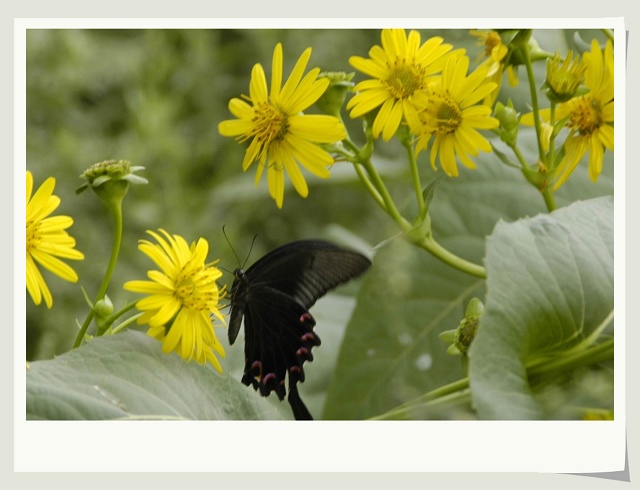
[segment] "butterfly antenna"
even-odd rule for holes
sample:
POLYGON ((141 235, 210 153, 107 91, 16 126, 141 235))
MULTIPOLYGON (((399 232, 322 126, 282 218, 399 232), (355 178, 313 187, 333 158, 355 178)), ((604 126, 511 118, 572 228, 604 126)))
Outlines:
POLYGON ((223 235, 224 235, 227 242, 233 253, 235 257, 239 267, 240 267, 240 261, 239 257, 236 252, 229 239, 226 233, 225 226, 227 225, 223 225, 222 227, 223 235))
POLYGON ((258 235, 257 234, 253 237, 249 251, 245 260, 243 264, 242 265, 242 269, 245 266, 249 258, 252 251, 253 247, 258 235))

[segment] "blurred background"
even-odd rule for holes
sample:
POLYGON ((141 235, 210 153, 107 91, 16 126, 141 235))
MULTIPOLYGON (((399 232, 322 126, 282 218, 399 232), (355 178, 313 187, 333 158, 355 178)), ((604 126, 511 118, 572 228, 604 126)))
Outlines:
MULTIPOLYGON (((246 146, 219 135, 216 127, 223 120, 233 118, 226 107, 230 99, 247 93, 252 65, 261 62, 269 78, 274 45, 283 42, 285 79, 304 48, 314 48, 307 70, 317 66, 326 71, 354 71, 347 62, 350 55, 365 56, 374 44, 380 44, 380 30, 361 29, 266 30, 262 29, 79 30, 52 29, 27 31, 27 169, 33 173, 36 187, 51 175, 57 179, 55 193, 63 200, 56 213, 72 216, 75 222, 69 231, 77 239, 77 248, 85 254, 85 261, 71 263, 80 276, 79 284, 69 284, 44 272, 55 299, 51 312, 27 299, 27 360, 47 359, 70 349, 77 332, 75 322, 84 320, 87 310, 80 286, 93 298, 98 288, 111 251, 112 223, 104 205, 91 191, 75 196, 82 172, 92 164, 109 159, 125 159, 146 169, 137 173, 150 181, 148 185, 131 186, 124 202, 124 237, 119 261, 108 293, 116 307, 134 299, 120 287, 125 281, 144 278, 153 263, 136 249, 138 240, 145 237, 145 230, 162 228, 192 241, 204 236, 210 243, 209 260, 220 259, 219 265, 232 272, 239 265, 231 246, 243 263, 250 252, 247 266, 278 245, 301 238, 328 238, 369 248, 397 233, 396 227, 366 194, 349 164, 335 163, 330 180, 322 180, 305 173, 311 191, 307 200, 298 196, 287 181, 283 210, 279 210, 268 194, 266 175, 256 188, 254 166, 242 173, 241 165, 246 146), (224 225, 230 244, 221 233, 224 225)), ((393 164, 402 153, 398 144, 378 142, 374 161, 401 202, 409 167, 393 164)), ((437 34, 457 48, 465 48, 473 64, 484 51, 466 29, 421 31, 423 41, 437 34)), ((539 30, 533 34, 542 48, 549 51, 576 49, 575 31, 539 30)), ((503 92, 514 100, 517 109, 526 112, 527 88, 524 82, 514 89, 504 82, 503 92)), ((361 122, 351 120, 343 113, 351 138, 361 142, 361 122)), ((584 39, 605 39, 599 31, 578 33, 584 39)), ((430 172, 426 152, 419 157, 425 172, 430 172)), ((226 272, 222 282, 231 285, 232 273, 226 272)), ((536 65, 542 84, 543 62, 536 65)), ((357 73, 353 81, 361 81, 364 75, 357 73)))

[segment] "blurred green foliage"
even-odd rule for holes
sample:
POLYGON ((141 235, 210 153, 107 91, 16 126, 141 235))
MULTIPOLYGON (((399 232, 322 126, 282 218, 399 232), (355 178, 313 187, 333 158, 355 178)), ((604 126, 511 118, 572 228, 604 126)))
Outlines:
MULTIPOLYGON (((193 241, 202 236, 210 241, 210 260, 221 258, 220 266, 232 271, 238 264, 230 246, 234 247, 242 262, 248 254, 252 238, 257 235, 249 263, 276 246, 295 239, 328 236, 335 230, 346 230, 372 246, 398 232, 389 218, 381 212, 360 186, 352 166, 336 162, 330 179, 326 182, 307 175, 311 195, 303 200, 287 185, 283 210, 279 210, 268 194, 266 179, 254 186, 255 168, 243 174, 241 167, 245 146, 218 134, 217 123, 231 117, 227 107, 229 99, 248 93, 251 67, 259 61, 270 76, 272 51, 277 42, 283 42, 286 77, 303 49, 313 47, 310 67, 333 71, 354 71, 347 62, 350 55, 366 56, 372 45, 381 43, 379 29, 231 30, 170 29, 160 30, 94 29, 90 30, 54 29, 27 31, 27 168, 33 172, 36 187, 51 175, 57 179, 55 194, 63 200, 56 213, 73 216, 76 224, 69 230, 87 259, 73 265, 80 277, 79 284, 68 284, 45 273, 54 294, 53 314, 27 300, 27 360, 46 359, 69 349, 76 334, 72 319, 83 320, 88 308, 80 293, 81 285, 92 298, 98 287, 111 250, 112 224, 103 204, 89 192, 76 196, 74 191, 81 183, 79 176, 90 164, 109 159, 124 159, 147 168, 138 174, 150 180, 147 186, 132 186, 124 203, 124 237, 120 258, 108 294, 117 306, 130 299, 120 287, 127 280, 143 278, 150 265, 136 247, 147 229, 163 228, 193 241), (229 240, 228 245, 221 230, 224 224, 229 240)), ((402 150, 395 141, 377 144, 375 160, 393 193, 404 192, 409 168, 394 164, 402 150)), ((467 30, 421 31, 423 39, 439 34, 456 47, 464 47, 473 62, 481 51, 467 30)), ((573 31, 535 31, 534 35, 544 50, 574 49, 573 31)), ((526 111, 527 87, 522 81, 516 89, 504 84, 505 95, 513 98, 518 110, 526 111)), ((353 139, 360 142, 361 121, 351 121, 345 113, 345 122, 353 139)), ((432 172, 422 155, 424 173, 432 172)), ((583 37, 600 36, 594 31, 583 37)), ((231 273, 224 278, 230 286, 231 273)))

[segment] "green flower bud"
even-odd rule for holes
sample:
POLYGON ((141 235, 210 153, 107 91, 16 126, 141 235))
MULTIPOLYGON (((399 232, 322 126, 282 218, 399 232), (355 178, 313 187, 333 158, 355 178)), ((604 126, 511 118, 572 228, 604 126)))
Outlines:
POLYGON ((520 115, 515 109, 510 98, 505 106, 499 100, 496 104, 495 109, 495 116, 500 122, 500 126, 495 132, 500 136, 501 140, 511 147, 515 146, 517 142, 518 131, 520 115))
POLYGON ((467 307, 465 317, 455 330, 448 330, 441 333, 439 337, 445 342, 451 344, 447 350, 448 354, 466 356, 469 348, 476 335, 480 319, 484 311, 484 304, 477 298, 472 298, 467 307))
POLYGON ((106 318, 110 316, 113 312, 114 307, 109 297, 105 295, 105 297, 97 302, 94 306, 94 311, 97 318, 106 318))
POLYGON ((456 336, 454 342, 454 344, 461 353, 466 354, 476 334, 479 323, 479 316, 474 318, 466 318, 462 320, 456 332, 456 336))
POLYGON ((95 318, 98 329, 98 335, 102 335, 110 326, 111 322, 108 321, 114 309, 113 304, 109 297, 105 295, 104 298, 96 302, 93 308, 95 314, 95 318))
POLYGON ((509 44, 509 48, 513 50, 509 60, 509 64, 514 65, 522 65, 526 63, 526 59, 523 53, 523 50, 528 50, 530 59, 533 62, 549 58, 552 54, 541 49, 537 41, 531 36, 532 32, 531 30, 520 30, 513 38, 509 44))
POLYGON ((132 173, 145 167, 137 166, 131 166, 129 162, 125 160, 107 160, 93 165, 83 172, 80 177, 86 180, 75 192, 79 194, 89 187, 93 189, 100 198, 108 202, 120 202, 124 197, 128 191, 129 183, 144 184, 149 182, 145 179, 132 173))
POLYGON ((450 329, 452 330, 447 330, 442 332, 439 334, 439 338, 444 342, 452 345, 455 339, 455 334, 457 329, 450 329))
POLYGON ((465 315, 465 318, 472 319, 479 318, 484 312, 484 306, 481 300, 477 298, 473 298, 469 301, 465 315))
POLYGON ((323 72, 318 75, 318 78, 327 78, 331 81, 323 95, 319 98, 316 104, 324 113, 330 115, 340 118, 340 114, 347 92, 352 90, 355 84, 351 80, 355 74, 353 72, 348 74, 343 72, 323 72))
POLYGON ((510 43, 512 47, 517 48, 521 48, 527 46, 532 38, 533 29, 521 29, 517 30, 510 43))

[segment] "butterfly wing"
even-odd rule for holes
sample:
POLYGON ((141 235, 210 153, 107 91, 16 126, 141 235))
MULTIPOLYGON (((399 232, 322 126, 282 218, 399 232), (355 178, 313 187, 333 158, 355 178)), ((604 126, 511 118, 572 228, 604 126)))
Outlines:
POLYGON ((264 284, 281 291, 295 298, 308 309, 321 297, 330 290, 343 283, 362 274, 371 264, 370 260, 360 253, 339 247, 329 242, 318 240, 304 240, 291 243, 278 248, 266 255, 247 270, 246 275, 252 287, 264 284))
POLYGON ((371 264, 368 258, 359 253, 341 248, 328 242, 312 240, 291 243, 278 248, 264 256, 245 272, 237 271, 231 294, 231 317, 229 327, 229 342, 234 343, 244 316, 245 334, 245 369, 242 381, 267 396, 274 390, 282 401, 286 393, 285 376, 289 377, 289 401, 293 409, 296 419, 311 419, 310 415, 299 396, 296 383, 304 381, 303 362, 314 360, 310 349, 320 344, 320 339, 313 331, 315 321, 308 311, 314 303, 331 289, 363 273, 371 264))
POLYGON ((370 260, 360 253, 342 248, 328 242, 319 240, 301 240, 284 245, 266 254, 246 271, 236 270, 234 274, 236 276, 231 289, 231 314, 228 331, 230 345, 234 343, 241 327, 247 296, 250 289, 266 286, 280 291, 296 299, 308 310, 316 301, 330 290, 343 283, 362 274, 371 264, 370 260))
POLYGON ((278 290, 267 287, 259 287, 251 291, 252 297, 247 302, 244 314, 245 328, 245 371, 242 381, 247 385, 251 385, 265 397, 275 390, 279 398, 283 399, 286 392, 284 384, 288 373, 290 385, 298 381, 304 381, 303 362, 313 360, 311 349, 321 343, 320 338, 312 331, 316 321, 299 302, 278 290))

